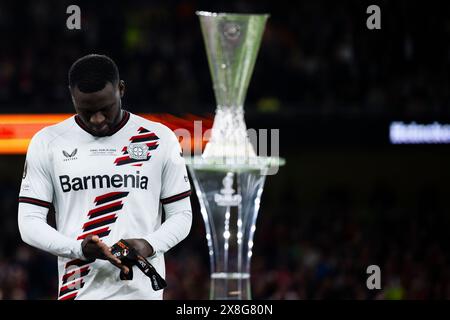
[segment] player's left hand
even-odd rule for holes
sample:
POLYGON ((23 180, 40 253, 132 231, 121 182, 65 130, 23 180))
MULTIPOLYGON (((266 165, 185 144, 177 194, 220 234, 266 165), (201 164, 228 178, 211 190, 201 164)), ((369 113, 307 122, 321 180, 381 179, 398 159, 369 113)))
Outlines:
POLYGON ((141 255, 146 258, 147 257, 151 256, 154 252, 153 248, 146 240, 142 239, 123 239, 141 255))

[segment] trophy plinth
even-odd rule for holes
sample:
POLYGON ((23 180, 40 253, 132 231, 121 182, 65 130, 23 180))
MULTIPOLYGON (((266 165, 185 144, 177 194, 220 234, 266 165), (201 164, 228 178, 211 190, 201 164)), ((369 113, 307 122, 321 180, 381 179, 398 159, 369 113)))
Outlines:
POLYGON ((217 106, 210 139, 201 155, 186 160, 198 196, 205 227, 210 259, 211 275, 211 284, 210 299, 251 299, 250 274, 250 264, 252 253, 254 232, 266 175, 270 167, 284 165, 284 160, 277 157, 258 157, 248 137, 244 116, 243 105, 268 15, 264 14, 240 14, 197 12, 199 17, 207 54, 217 106))

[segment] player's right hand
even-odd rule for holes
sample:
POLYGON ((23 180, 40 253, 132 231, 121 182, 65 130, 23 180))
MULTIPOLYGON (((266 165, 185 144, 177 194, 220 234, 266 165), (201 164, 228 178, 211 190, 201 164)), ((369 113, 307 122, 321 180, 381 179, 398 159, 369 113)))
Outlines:
POLYGON ((88 235, 81 243, 83 254, 86 259, 93 260, 98 259, 107 260, 120 269, 126 274, 130 273, 129 272, 129 268, 121 263, 121 261, 111 253, 111 249, 103 242, 101 240, 97 235, 88 235))

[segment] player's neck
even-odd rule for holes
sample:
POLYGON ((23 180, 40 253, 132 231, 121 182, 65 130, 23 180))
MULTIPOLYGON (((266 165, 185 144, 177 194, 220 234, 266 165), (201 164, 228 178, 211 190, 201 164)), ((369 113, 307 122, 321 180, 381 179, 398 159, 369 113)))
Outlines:
MULTIPOLYGON (((117 132, 126 125, 130 117, 130 115, 128 111, 121 109, 120 110, 117 119, 112 126, 112 128, 109 133, 104 136, 111 136, 117 132)), ((97 136, 95 132, 92 132, 89 128, 83 121, 80 117, 79 115, 75 115, 75 122, 85 131, 90 134, 94 136, 97 136)))
POLYGON ((124 111, 125 110, 121 109, 119 111, 118 117, 117 115, 116 120, 113 125, 113 129, 114 129, 120 124, 123 119, 124 115, 124 111))
POLYGON ((108 134, 109 136, 115 133, 121 129, 126 123, 127 122, 129 117, 129 113, 126 111, 122 109, 120 109, 119 114, 109 134, 108 134))

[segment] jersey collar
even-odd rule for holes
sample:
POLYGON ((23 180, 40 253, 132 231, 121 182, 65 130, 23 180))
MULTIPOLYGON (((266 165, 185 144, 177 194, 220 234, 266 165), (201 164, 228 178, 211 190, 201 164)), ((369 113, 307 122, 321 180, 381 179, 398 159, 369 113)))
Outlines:
MULTIPOLYGON (((130 113, 128 111, 124 110, 123 111, 124 113, 122 118, 120 122, 117 125, 107 136, 111 136, 118 132, 119 130, 125 126, 128 121, 130 117, 130 113)), ((78 115, 75 115, 75 121, 81 129, 82 129, 88 133, 95 136, 91 130, 85 125, 78 115)))

